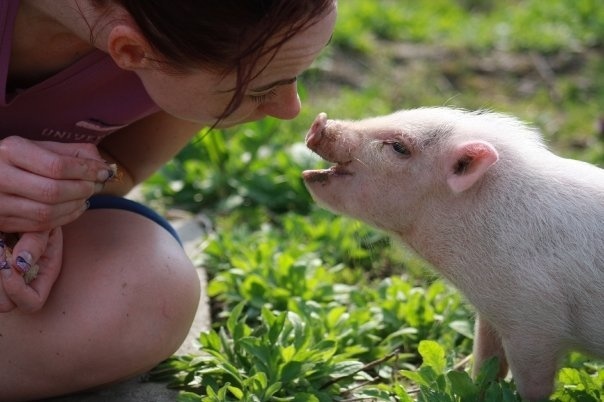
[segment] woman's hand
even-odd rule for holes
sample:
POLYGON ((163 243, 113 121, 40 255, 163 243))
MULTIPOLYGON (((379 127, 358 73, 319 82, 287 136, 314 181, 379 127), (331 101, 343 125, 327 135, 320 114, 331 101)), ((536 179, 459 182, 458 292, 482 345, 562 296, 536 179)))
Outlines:
POLYGON ((0 140, 0 231, 21 233, 47 231, 73 221, 85 211, 87 206, 87 199, 95 193, 101 191, 105 182, 112 176, 111 170, 102 158, 93 144, 45 142, 33 141, 19 137, 8 137, 0 140))
POLYGON ((9 244, 3 244, 0 248, 0 313, 9 312, 16 308, 24 312, 30 313, 39 310, 45 303, 60 272, 62 262, 63 242, 62 231, 59 227, 49 231, 24 233, 20 238, 10 254, 8 250, 9 244), (32 268, 33 264, 38 264, 40 268, 36 278, 28 284, 22 276, 24 272, 32 268))
POLYGON ((96 192, 102 190, 104 183, 113 175, 110 167, 105 163, 93 144, 67 144, 52 142, 31 141, 20 137, 8 137, 0 140, 0 213, 0 231, 8 233, 21 233, 9 257, 8 244, 4 244, 0 249, 0 312, 7 312, 17 308, 25 312, 35 312, 44 305, 61 269, 62 259, 62 232, 60 227, 78 218, 87 209, 87 199, 96 192), (21 275, 36 265, 40 267, 37 278, 28 284, 21 275))

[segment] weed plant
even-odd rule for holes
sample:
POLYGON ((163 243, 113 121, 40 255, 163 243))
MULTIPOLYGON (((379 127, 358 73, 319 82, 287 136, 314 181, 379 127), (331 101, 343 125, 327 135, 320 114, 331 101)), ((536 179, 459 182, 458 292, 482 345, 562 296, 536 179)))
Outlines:
MULTIPOLYGON (((512 380, 496 382, 496 360, 486 364, 476 380, 470 379, 473 312, 456 291, 433 274, 429 266, 411 252, 391 242, 387 236, 362 224, 317 208, 301 181, 301 171, 322 164, 303 146, 304 135, 315 115, 323 110, 335 118, 361 118, 409 107, 443 105, 467 108, 485 108, 513 114, 540 127, 549 145, 558 153, 593 163, 604 162, 604 61, 604 8, 599 0, 429 0, 341 0, 336 33, 324 56, 299 80, 304 109, 299 118, 288 123, 269 119, 226 130, 202 131, 192 143, 142 187, 149 203, 160 209, 178 208, 208 216, 213 223, 208 235, 200 240, 197 264, 208 272, 212 314, 212 330, 199 335, 200 351, 195 355, 175 356, 154 369, 153 377, 182 390, 179 401, 520 401, 512 380)), ((577 353, 568 357, 558 375, 553 401, 604 401, 604 365, 577 353)))

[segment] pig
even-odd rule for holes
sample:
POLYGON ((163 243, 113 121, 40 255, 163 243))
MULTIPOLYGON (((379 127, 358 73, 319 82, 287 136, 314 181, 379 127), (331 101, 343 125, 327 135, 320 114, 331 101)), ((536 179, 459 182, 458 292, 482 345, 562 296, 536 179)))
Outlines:
POLYGON ((520 396, 531 401, 547 398, 553 391, 555 375, 562 356, 571 349, 604 358, 604 170, 587 163, 558 156, 549 150, 536 129, 511 116, 489 111, 471 111, 446 107, 425 107, 357 121, 328 120, 325 114, 319 114, 306 135, 306 146, 333 165, 330 169, 303 171, 303 179, 314 200, 326 209, 358 219, 386 232, 412 249, 461 292, 477 313, 473 350, 475 375, 487 358, 499 357, 501 377, 511 370, 520 396))

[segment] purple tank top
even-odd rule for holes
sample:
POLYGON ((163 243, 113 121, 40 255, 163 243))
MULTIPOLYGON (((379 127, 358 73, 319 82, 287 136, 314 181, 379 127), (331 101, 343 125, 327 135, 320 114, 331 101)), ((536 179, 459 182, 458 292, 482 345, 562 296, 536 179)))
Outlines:
POLYGON ((46 80, 24 90, 7 93, 7 80, 14 24, 20 0, 0 0, 0 138, 16 135, 32 139, 65 142, 86 142, 98 144, 104 137, 119 129, 160 110, 149 97, 136 74, 120 69, 107 54, 99 50, 91 52, 64 70, 46 80))

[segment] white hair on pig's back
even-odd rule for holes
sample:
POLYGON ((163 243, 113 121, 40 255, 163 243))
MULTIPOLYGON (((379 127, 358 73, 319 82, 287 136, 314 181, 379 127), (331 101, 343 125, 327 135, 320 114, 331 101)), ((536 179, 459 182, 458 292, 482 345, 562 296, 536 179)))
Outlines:
MULTIPOLYGON (((470 111, 463 109, 444 107, 425 107, 416 109, 399 111, 393 115, 401 122, 401 128, 412 127, 418 128, 426 134, 433 133, 440 127, 450 127, 451 138, 441 138, 443 140, 453 140, 454 143, 458 144, 464 141, 479 140, 490 142, 495 148, 511 146, 515 149, 534 151, 545 147, 541 134, 532 126, 512 116, 485 110, 470 111)), ((433 138, 425 138, 429 141, 439 139, 433 138)), ((441 134, 447 130, 440 130, 441 134)))
MULTIPOLYGON (((417 152, 435 155, 446 155, 451 153, 456 146, 465 142, 478 141, 486 141, 495 148, 499 157, 498 165, 519 164, 527 167, 536 164, 544 164, 551 155, 547 148, 539 131, 532 126, 512 116, 487 110, 469 111, 464 109, 445 107, 422 107, 417 109, 401 110, 389 115, 366 119, 356 122, 361 131, 372 132, 379 130, 398 130, 402 135, 412 139, 417 152)), ((444 163, 444 160, 433 160, 434 163, 444 163)), ((514 169, 517 174, 521 169, 514 169)))

